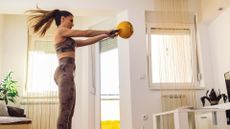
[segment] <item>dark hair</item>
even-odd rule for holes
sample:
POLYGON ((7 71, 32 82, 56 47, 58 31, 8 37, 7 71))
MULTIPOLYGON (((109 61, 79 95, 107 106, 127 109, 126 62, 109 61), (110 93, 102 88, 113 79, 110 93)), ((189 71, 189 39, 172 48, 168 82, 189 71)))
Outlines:
POLYGON ((44 10, 40 10, 41 9, 37 10, 31 10, 25 11, 30 14, 28 18, 29 23, 33 29, 34 33, 39 33, 40 36, 44 36, 46 32, 50 27, 53 21, 54 19, 56 24, 58 26, 59 26, 61 21, 61 17, 63 16, 65 17, 69 16, 73 16, 73 14, 69 12, 64 10, 60 10, 56 9, 51 11, 44 10))

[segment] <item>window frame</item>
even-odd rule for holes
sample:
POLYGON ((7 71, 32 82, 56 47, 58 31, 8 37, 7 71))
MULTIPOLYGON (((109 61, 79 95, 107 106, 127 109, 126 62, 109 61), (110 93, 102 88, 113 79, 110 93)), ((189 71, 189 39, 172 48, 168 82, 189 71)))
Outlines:
POLYGON ((177 24, 169 26, 168 25, 152 23, 146 23, 146 41, 147 59, 147 73, 148 77, 149 89, 154 90, 173 90, 178 89, 176 90, 191 89, 204 89, 204 87, 200 85, 201 83, 201 73, 199 63, 199 62, 198 43, 196 35, 197 34, 196 29, 193 24, 177 24), (192 67, 194 81, 191 83, 152 83, 152 66, 151 61, 152 63, 151 56, 151 29, 153 28, 172 29, 186 29, 190 31, 192 46, 192 52, 195 54, 192 54, 192 58, 193 62, 192 67), (183 86, 185 85, 188 85, 188 87, 183 86))

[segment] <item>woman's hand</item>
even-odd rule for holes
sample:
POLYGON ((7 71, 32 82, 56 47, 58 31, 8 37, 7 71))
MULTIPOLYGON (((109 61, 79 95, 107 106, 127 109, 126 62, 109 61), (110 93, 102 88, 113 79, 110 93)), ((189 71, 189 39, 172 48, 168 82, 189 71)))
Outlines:
POLYGON ((110 38, 113 38, 117 36, 119 31, 118 29, 112 29, 114 30, 110 30, 108 34, 110 38))

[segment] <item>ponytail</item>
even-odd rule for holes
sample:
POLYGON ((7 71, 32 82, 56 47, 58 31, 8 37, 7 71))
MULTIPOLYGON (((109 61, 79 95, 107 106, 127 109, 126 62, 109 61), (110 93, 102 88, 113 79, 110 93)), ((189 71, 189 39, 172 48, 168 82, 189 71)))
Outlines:
POLYGON ((28 19, 29 23, 33 29, 34 34, 35 33, 38 33, 41 37, 45 35, 46 32, 50 27, 54 19, 55 21, 57 26, 59 26, 61 22, 61 16, 66 16, 64 17, 72 15, 73 16, 70 12, 66 11, 61 11, 57 9, 50 11, 44 10, 40 10, 41 9, 37 10, 32 10, 26 11, 32 15, 29 15, 28 19))

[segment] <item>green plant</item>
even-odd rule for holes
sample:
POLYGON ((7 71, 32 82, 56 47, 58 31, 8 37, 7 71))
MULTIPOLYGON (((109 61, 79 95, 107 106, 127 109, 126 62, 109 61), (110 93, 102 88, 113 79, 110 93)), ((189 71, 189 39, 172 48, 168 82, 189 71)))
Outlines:
POLYGON ((11 102, 15 103, 15 97, 18 97, 18 93, 16 83, 18 82, 14 80, 13 81, 12 74, 14 72, 10 71, 1 82, 0 85, 0 100, 6 101, 5 102, 7 105, 10 100, 11 102))

